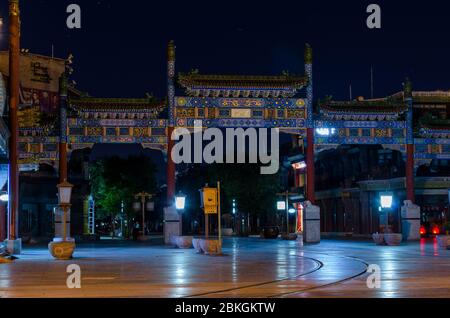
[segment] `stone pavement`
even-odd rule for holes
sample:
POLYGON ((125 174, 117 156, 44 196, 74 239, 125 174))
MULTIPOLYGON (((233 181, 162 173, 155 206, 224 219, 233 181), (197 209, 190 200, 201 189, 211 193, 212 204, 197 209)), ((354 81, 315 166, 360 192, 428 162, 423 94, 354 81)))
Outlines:
POLYGON ((0 264, 0 297, 222 297, 442 297, 450 298, 450 251, 440 250, 434 240, 403 244, 397 247, 376 246, 370 241, 324 240, 318 245, 302 245, 292 241, 233 238, 224 241, 224 256, 208 256, 196 254, 193 249, 183 250, 140 243, 107 243, 78 245, 72 261, 59 261, 52 259, 45 247, 25 248, 20 258, 11 264, 0 264), (81 289, 68 289, 66 285, 66 266, 77 263, 81 268, 81 289), (369 275, 366 271, 369 264, 378 264, 381 269, 381 289, 367 289, 366 281, 369 275))

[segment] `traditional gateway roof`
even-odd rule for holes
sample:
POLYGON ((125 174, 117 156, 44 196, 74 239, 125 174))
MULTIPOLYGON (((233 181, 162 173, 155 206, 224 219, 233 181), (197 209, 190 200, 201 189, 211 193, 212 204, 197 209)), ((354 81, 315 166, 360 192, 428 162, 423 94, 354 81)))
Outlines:
POLYGON ((390 120, 397 119, 399 115, 407 111, 408 107, 406 103, 392 100, 388 98, 383 98, 381 99, 360 100, 350 101, 333 101, 328 99, 319 103, 321 113, 326 117, 337 120, 390 120))
POLYGON ((197 70, 189 73, 180 73, 178 77, 179 82, 186 90, 187 94, 191 96, 236 97, 291 97, 295 95, 297 91, 308 84, 308 78, 304 76, 295 76, 285 73, 278 76, 259 76, 237 75, 207 75, 199 74, 197 70))
POLYGON ((420 130, 419 128, 419 134, 424 137, 443 138, 450 138, 450 119, 439 119, 427 117, 422 117, 419 121, 420 130))
MULTIPOLYGON (((412 93, 413 99, 413 103, 418 104, 446 104, 450 103, 450 91, 437 90, 435 91, 413 91, 412 93)), ((389 97, 394 100, 403 100, 404 96, 404 92, 399 92, 389 97)))
POLYGON ((104 98, 82 97, 80 98, 73 98, 69 99, 69 106, 74 110, 81 114, 86 114, 82 117, 95 117, 116 118, 116 116, 130 118, 155 118, 164 110, 166 103, 164 100, 157 100, 153 98, 130 99, 116 98, 104 98))

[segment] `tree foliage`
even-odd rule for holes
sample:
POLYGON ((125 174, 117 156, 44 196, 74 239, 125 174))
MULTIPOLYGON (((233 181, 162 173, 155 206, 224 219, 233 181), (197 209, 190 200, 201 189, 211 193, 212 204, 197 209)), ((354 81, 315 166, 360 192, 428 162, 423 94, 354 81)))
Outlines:
POLYGON ((149 157, 143 156, 134 156, 127 158, 113 157, 97 161, 91 165, 89 170, 90 174, 91 190, 96 201, 97 213, 100 217, 105 216, 114 216, 119 214, 121 210, 121 203, 124 202, 125 213, 129 216, 133 213, 132 206, 135 194, 144 191, 151 193, 155 193, 156 187, 155 174, 156 170, 155 166, 149 157))

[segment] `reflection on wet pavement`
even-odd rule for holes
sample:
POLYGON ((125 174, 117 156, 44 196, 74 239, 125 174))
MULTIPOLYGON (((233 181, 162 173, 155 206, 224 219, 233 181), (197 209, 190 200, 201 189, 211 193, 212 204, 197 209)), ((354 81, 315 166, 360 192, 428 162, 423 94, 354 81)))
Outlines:
POLYGON ((218 297, 429 297, 450 297, 450 251, 439 249, 435 240, 424 240, 414 243, 405 243, 399 247, 377 246, 368 241, 324 240, 318 245, 301 245, 294 241, 230 238, 224 242, 224 256, 216 257, 196 254, 193 249, 183 250, 160 246, 148 246, 136 243, 113 245, 97 244, 79 245, 72 261, 54 261, 45 248, 25 248, 24 253, 12 264, 0 264, 0 297, 218 297), (82 289, 68 289, 66 285, 66 267, 70 264, 78 264, 82 271, 82 289), (381 289, 369 289, 365 283, 369 275, 366 271, 369 264, 378 264, 381 269, 381 289))

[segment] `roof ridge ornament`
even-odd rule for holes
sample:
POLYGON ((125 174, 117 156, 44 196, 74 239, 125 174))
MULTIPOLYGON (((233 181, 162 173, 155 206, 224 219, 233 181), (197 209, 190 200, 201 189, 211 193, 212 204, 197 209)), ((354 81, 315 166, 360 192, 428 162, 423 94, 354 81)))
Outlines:
POLYGON ((173 40, 170 40, 167 47, 167 60, 170 61, 175 61, 175 50, 176 48, 173 40))
POLYGON ((412 93, 413 89, 412 87, 412 83, 408 77, 405 79, 405 83, 403 83, 404 89, 404 98, 411 98, 413 97, 412 93))
POLYGON ((312 64, 313 60, 313 54, 311 45, 308 43, 305 44, 304 62, 306 64, 312 64))

